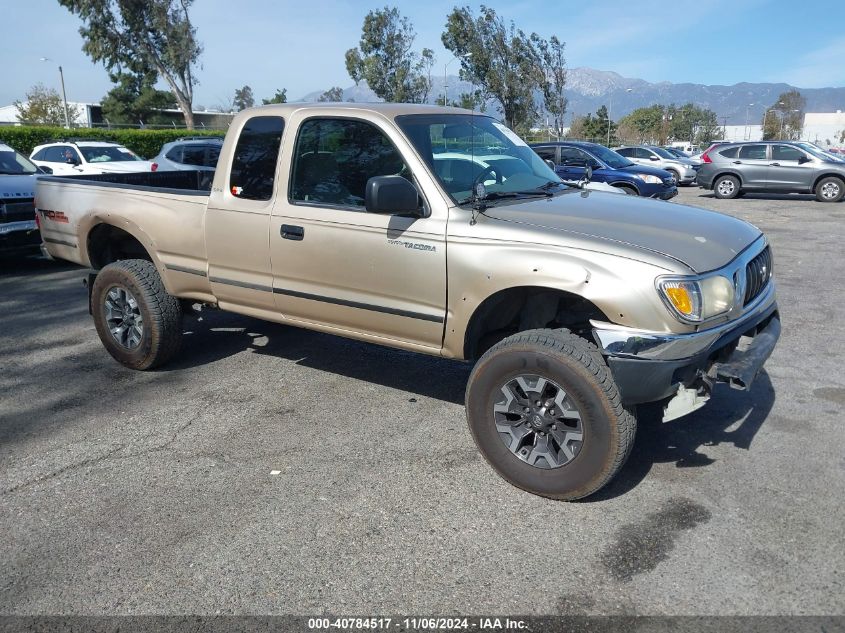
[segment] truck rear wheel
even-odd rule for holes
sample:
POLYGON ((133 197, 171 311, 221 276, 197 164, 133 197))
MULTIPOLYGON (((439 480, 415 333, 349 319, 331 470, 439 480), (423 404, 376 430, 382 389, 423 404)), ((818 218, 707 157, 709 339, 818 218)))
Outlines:
POLYGON ((560 500, 573 500, 591 495, 608 483, 624 464, 633 445, 636 427, 635 416, 622 405, 617 388, 607 365, 596 347, 566 330, 530 330, 506 338, 485 353, 471 372, 466 394, 466 408, 469 427, 482 454, 498 473, 510 483, 531 493, 560 500))
POLYGON ((92 288, 91 304, 95 326, 105 348, 117 361, 129 368, 140 370, 152 369, 165 363, 175 355, 181 345, 182 333, 182 309, 178 300, 167 293, 155 267, 150 261, 137 259, 117 261, 104 267, 97 275, 92 288))

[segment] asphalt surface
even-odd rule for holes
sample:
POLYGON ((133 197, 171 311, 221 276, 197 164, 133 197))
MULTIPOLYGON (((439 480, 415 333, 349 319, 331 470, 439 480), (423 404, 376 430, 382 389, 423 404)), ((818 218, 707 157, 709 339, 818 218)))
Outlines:
POLYGON ((845 240, 845 204, 821 204, 806 196, 751 196, 733 201, 716 200, 697 188, 685 188, 676 200, 735 215, 766 230, 773 246, 783 325, 781 342, 749 394, 721 387, 705 409, 664 425, 651 410, 642 413, 634 453, 617 479, 594 499, 575 503, 553 502, 521 492, 500 479, 479 455, 466 427, 462 402, 468 366, 217 312, 191 323, 178 361, 160 371, 141 373, 122 368, 103 350, 88 314, 81 269, 53 261, 3 262, 0 287, 0 614, 279 613, 764 614, 842 614, 845 610, 843 406, 845 399, 842 245, 845 240))

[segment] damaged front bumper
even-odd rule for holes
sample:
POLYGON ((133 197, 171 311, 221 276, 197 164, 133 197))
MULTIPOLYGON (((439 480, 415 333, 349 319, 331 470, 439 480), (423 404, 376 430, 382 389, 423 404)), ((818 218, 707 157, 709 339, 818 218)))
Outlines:
POLYGON ((781 327, 773 283, 770 283, 749 311, 740 318, 705 330, 684 334, 669 334, 641 331, 600 322, 592 322, 594 338, 605 356, 621 395, 623 404, 630 405, 659 401, 672 397, 666 408, 665 420, 681 416, 698 408, 706 402, 715 383, 723 382, 734 388, 747 390, 772 352, 780 335, 781 327))

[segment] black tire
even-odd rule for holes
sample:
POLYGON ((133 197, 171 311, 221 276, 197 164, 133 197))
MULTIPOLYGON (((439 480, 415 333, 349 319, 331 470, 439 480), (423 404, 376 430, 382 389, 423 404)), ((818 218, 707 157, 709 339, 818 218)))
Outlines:
POLYGON ((733 199, 739 196, 740 190, 740 182, 737 177, 730 175, 724 175, 718 177, 713 183, 713 189, 715 197, 721 199, 733 199))
POLYGON ((633 186, 624 184, 614 184, 613 186, 623 190, 627 195, 634 195, 638 197, 639 193, 633 186))
POLYGON ((97 275, 92 288, 91 303, 95 326, 103 344, 112 357, 127 367, 138 370, 148 370, 165 364, 179 351, 182 338, 182 308, 179 300, 168 294, 154 265, 148 260, 131 259, 118 261, 105 266, 97 275), (140 334, 135 330, 136 340, 129 340, 123 344, 109 326, 116 323, 125 330, 132 329, 123 326, 115 316, 114 299, 123 296, 127 305, 136 304, 135 313, 140 315, 140 334))
MULTIPOLYGON (((469 428, 480 451, 495 470, 509 483, 534 494, 560 500, 573 500, 591 495, 607 484, 625 463, 634 442, 636 423, 633 413, 624 407, 608 366, 595 346, 566 330, 541 329, 518 333, 503 340, 486 352, 476 364, 469 379, 466 394, 466 409, 469 428), (517 457, 528 449, 514 450, 509 445, 511 438, 497 430, 496 408, 512 403, 506 388, 525 375, 544 378, 558 386, 580 415, 579 428, 582 438, 580 444, 568 445, 568 460, 557 467, 546 461, 543 467, 529 463, 525 457, 517 457)), ((536 432, 532 441, 537 442, 544 433, 536 432)), ((525 414, 532 421, 540 416, 525 414)))
POLYGON ((838 202, 845 197, 845 182, 841 179, 834 176, 830 176, 821 179, 817 184, 814 191, 817 199, 822 202, 838 202))
POLYGON ((676 186, 680 187, 681 185, 681 180, 680 173, 673 169, 667 169, 667 170, 672 176, 675 180, 675 182, 676 186))

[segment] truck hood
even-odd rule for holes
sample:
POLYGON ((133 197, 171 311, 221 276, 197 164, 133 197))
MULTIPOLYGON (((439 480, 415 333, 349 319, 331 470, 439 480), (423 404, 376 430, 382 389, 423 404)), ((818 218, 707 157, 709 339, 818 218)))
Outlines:
POLYGON ((24 175, 10 175, 0 174, 0 199, 18 198, 21 199, 31 199, 34 197, 37 177, 38 174, 24 175))
POLYGON ((630 196, 620 196, 599 192, 573 190, 545 200, 532 200, 488 208, 484 213, 488 218, 530 226, 559 237, 554 242, 577 247, 584 238, 615 243, 632 249, 649 251, 675 260, 684 264, 697 274, 725 266, 761 235, 760 230, 746 222, 723 214, 678 204, 630 196))

